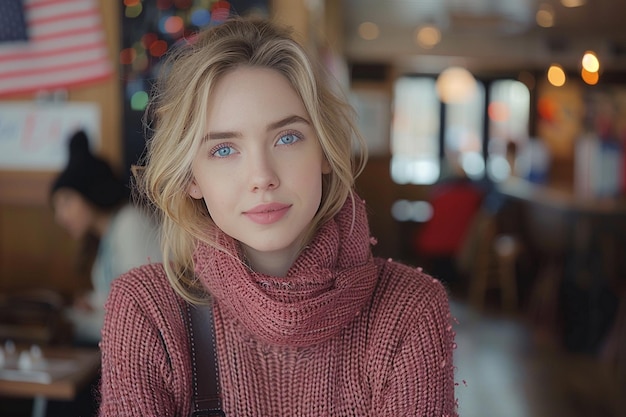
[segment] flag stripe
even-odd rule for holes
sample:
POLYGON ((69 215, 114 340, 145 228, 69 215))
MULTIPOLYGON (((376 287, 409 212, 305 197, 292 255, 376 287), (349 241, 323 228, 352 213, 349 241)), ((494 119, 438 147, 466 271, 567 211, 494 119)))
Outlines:
POLYGON ((113 72, 102 27, 101 18, 97 4, 94 0, 24 0, 24 12, 29 41, 0 43, 0 96, 19 93, 23 93, 56 88, 64 88, 102 80, 113 72))
POLYGON ((31 26, 34 28, 29 35, 30 40, 35 42, 64 37, 74 32, 102 32, 95 26, 100 20, 95 16, 90 16, 85 18, 76 20, 60 21, 35 26, 31 26))
POLYGON ((101 47, 103 42, 102 36, 98 33, 89 33, 79 36, 74 36, 67 39, 62 43, 51 41, 39 42, 28 47, 4 54, 0 53, 0 68, 4 65, 10 66, 12 62, 16 64, 28 64, 28 62, 20 62, 16 60, 35 59, 40 56, 57 56, 61 54, 92 50, 95 48, 106 53, 101 47))
POLYGON ((100 66, 82 67, 75 71, 69 71, 65 73, 57 73, 48 77, 45 84, 45 88, 39 82, 41 75, 23 77, 13 82, 7 82, 0 79, 0 90, 4 96, 19 94, 32 93, 40 91, 44 89, 50 90, 68 87, 68 85, 75 86, 89 85, 95 82, 103 81, 111 77, 110 66, 100 66), (85 71, 89 72, 89 76, 84 76, 85 71))
POLYGON ((28 60, 28 66, 18 62, 13 65, 13 71, 7 71, 2 74, 7 77, 18 77, 30 74, 39 74, 44 76, 49 72, 64 71, 73 66, 85 66, 100 62, 106 62, 108 56, 102 54, 101 50, 97 49, 85 52, 81 49, 78 53, 64 54, 64 59, 62 62, 58 60, 56 55, 48 56, 44 56, 38 55, 33 58, 28 60))

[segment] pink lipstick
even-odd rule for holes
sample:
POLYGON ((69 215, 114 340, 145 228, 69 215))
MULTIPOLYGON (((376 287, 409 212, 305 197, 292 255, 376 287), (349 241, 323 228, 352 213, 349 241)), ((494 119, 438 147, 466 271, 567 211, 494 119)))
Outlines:
POLYGON ((242 213, 255 223, 265 225, 274 223, 280 220, 288 211, 292 206, 288 204, 276 203, 271 203, 267 204, 262 204, 242 213))

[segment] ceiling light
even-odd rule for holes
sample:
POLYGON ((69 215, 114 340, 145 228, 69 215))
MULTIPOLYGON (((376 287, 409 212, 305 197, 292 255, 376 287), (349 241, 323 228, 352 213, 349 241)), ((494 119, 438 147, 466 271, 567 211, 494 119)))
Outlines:
POLYGON ((566 80, 566 76, 563 68, 559 65, 553 63, 548 70, 547 77, 549 82, 554 86, 559 87, 564 85, 566 80))
POLYGON ((561 0, 561 4, 565 7, 569 8, 573 8, 582 6, 586 4, 586 0, 561 0))
POLYGON ((425 49, 429 49, 433 47, 438 44, 441 40, 441 32, 436 26, 432 25, 425 25, 415 30, 415 42, 420 46, 425 49))
POLYGON ((359 35, 362 39, 367 40, 372 40, 377 39, 380 33, 378 25, 372 22, 364 22, 359 25, 358 30, 359 35))
POLYGON ((581 73, 581 77, 585 83, 589 84, 590 85, 595 85, 598 83, 599 79, 599 73, 597 72, 590 72, 588 71, 584 68, 582 68, 581 73))
POLYGON ((476 93, 477 85, 475 78, 466 68, 452 66, 446 69, 438 76, 436 83, 436 89, 441 101, 445 103, 458 103, 468 101, 476 93))
POLYGON ((592 73, 594 72, 598 72, 600 65, 599 61, 597 57, 593 51, 588 51, 583 55, 582 62, 582 67, 587 71, 592 73))
POLYGON ((551 5, 544 3, 540 7, 536 14, 536 22, 539 26, 547 28, 554 26, 554 10, 551 5))

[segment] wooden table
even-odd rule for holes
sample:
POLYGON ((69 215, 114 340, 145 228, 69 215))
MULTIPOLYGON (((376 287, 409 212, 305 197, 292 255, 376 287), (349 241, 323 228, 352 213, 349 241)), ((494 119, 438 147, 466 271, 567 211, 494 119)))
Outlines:
MULTIPOLYGON (((529 238, 530 244, 544 254, 543 262, 552 257, 552 263, 561 262, 557 267, 544 269, 558 272, 552 279, 554 283, 550 285, 553 299, 560 298, 564 305, 571 305, 567 311, 560 311, 564 336, 572 335, 565 344, 575 350, 585 352, 595 352, 601 343, 600 339, 607 320, 607 310, 614 302, 612 289, 624 276, 626 264, 623 260, 626 247, 626 200, 623 196, 613 197, 581 198, 571 190, 535 184, 519 179, 512 179, 497 186, 497 190, 506 197, 521 202, 525 216, 520 221, 519 227, 529 238), (576 320, 569 320, 568 315, 572 316, 576 316, 576 320)), ((556 305, 559 301, 554 299, 551 304, 556 305)))
MULTIPOLYGON (((19 373, 11 372, 0 373, 0 395, 11 397, 34 398, 32 413, 33 417, 45 416, 47 400, 51 399, 58 400, 73 400, 81 389, 85 387, 99 372, 101 355, 98 349, 90 349, 66 347, 42 347, 43 358, 50 366, 42 368, 41 378, 47 373, 50 378, 49 382, 37 382, 37 376, 30 377, 20 377, 19 373)), ((18 347, 17 352, 23 351, 25 347, 18 347)))

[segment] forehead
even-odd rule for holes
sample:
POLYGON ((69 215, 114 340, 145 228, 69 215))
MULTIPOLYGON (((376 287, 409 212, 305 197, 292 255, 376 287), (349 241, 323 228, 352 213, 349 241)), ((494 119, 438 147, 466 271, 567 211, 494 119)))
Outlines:
POLYGON ((273 121, 292 115, 297 115, 308 119, 306 109, 299 95, 284 75, 274 69, 255 67, 239 67, 229 72, 219 79, 208 99, 208 108, 207 121, 209 129, 231 129, 241 124, 250 124, 273 121))
POLYGON ((62 187, 56 190, 55 190, 52 196, 53 199, 59 199, 64 198, 62 199, 75 198, 81 198, 80 193, 72 188, 68 187, 62 187))
POLYGON ((52 205, 56 207, 58 205, 62 204, 66 206, 69 204, 78 205, 85 205, 87 204, 85 200, 79 192, 69 187, 62 187, 55 191, 51 197, 52 205))

